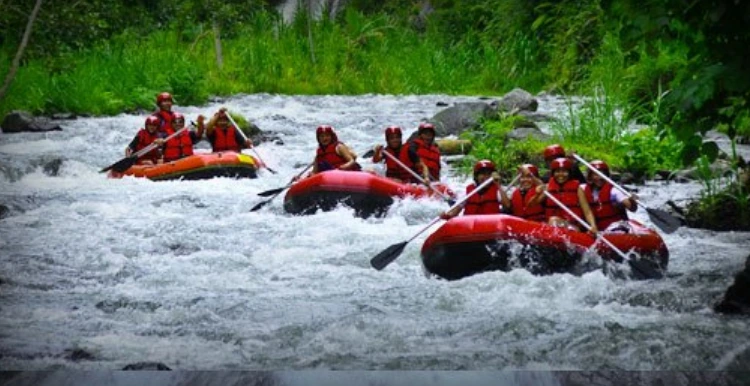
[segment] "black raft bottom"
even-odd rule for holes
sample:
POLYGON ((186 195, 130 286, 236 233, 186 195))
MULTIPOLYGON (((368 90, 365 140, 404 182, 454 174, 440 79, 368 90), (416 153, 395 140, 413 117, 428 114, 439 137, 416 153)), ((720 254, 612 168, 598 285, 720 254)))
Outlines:
POLYGON ((313 214, 318 210, 329 211, 334 209, 340 204, 353 208, 357 217, 383 216, 394 202, 393 198, 389 196, 375 195, 368 193, 334 192, 319 191, 306 194, 296 195, 292 198, 287 198, 284 203, 284 208, 286 212, 297 215, 304 215, 313 214))
POLYGON ((508 271, 518 268, 525 269, 536 275, 548 275, 558 273, 565 273, 580 274, 601 267, 584 267, 579 264, 581 253, 565 251, 556 248, 524 245, 510 241, 479 241, 472 242, 435 245, 423 254, 422 258, 426 271, 448 280, 456 280, 482 272, 493 271, 508 271))

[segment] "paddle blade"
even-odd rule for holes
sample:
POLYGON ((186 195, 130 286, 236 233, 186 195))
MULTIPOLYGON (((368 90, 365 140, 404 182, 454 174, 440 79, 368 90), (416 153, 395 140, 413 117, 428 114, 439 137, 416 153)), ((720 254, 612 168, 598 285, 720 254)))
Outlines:
POLYGON ((259 193, 256 195, 263 197, 267 197, 275 195, 281 192, 288 187, 280 187, 282 188, 278 188, 265 191, 259 193))
POLYGON ((252 212, 256 211, 260 209, 264 206, 268 204, 273 199, 271 199, 264 201, 260 202, 254 206, 250 209, 250 212, 252 212))
POLYGON ((659 228, 666 233, 672 233, 678 229, 682 224, 680 220, 665 211, 651 208, 646 208, 648 214, 651 221, 659 228))
POLYGON ((377 270, 381 270, 384 268, 400 256, 408 242, 407 241, 396 244, 393 244, 372 258, 370 262, 371 266, 377 270))
POLYGON ((114 170, 116 172, 121 173, 125 171, 134 165, 137 159, 136 157, 131 157, 124 158, 117 162, 109 166, 104 168, 99 171, 101 173, 106 172, 110 170, 114 170))
POLYGON ((660 279, 664 277, 664 272, 660 268, 649 261, 631 258, 627 261, 634 275, 636 279, 660 279))
POLYGON ((365 158, 370 158, 374 156, 374 150, 371 149, 364 153, 362 157, 365 158))

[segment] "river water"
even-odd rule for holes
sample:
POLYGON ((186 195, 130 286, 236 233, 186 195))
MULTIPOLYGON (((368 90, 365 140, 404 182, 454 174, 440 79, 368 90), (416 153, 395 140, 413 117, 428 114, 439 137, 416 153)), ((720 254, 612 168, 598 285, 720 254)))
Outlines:
MULTIPOLYGON (((0 225, 0 370, 117 370, 136 362, 153 362, 184 370, 689 370, 750 370, 749 319, 716 315, 710 309, 743 266, 750 246, 750 234, 682 228, 664 237, 671 253, 668 278, 657 281, 622 281, 592 272, 579 277, 567 274, 537 277, 523 271, 483 273, 453 283, 423 276, 418 252, 429 231, 410 243, 398 260, 380 272, 369 267, 370 258, 391 244, 408 239, 446 207, 440 202, 398 201, 384 218, 359 219, 347 207, 300 218, 283 213, 281 196, 257 213, 248 210, 262 199, 255 193, 285 185, 315 153, 314 129, 319 124, 333 124, 341 138, 361 154, 381 140, 384 126, 396 124, 413 131, 419 121, 443 109, 436 102, 476 101, 474 97, 424 96, 296 96, 248 95, 199 107, 175 106, 191 120, 225 106, 248 117, 265 130, 277 131, 285 144, 264 143, 256 148, 277 175, 263 171, 258 179, 155 182, 135 178, 108 179, 97 170, 117 160, 145 117, 131 115, 78 119, 63 124, 63 132, 0 134, 0 202, 9 208, 0 225), (43 165, 56 157, 64 159, 57 175, 43 171, 43 165)), ((640 196, 650 207, 699 195, 700 185, 651 183, 640 189, 640 196)), ((539 109, 554 114, 565 103, 543 97, 539 109)), ((451 175, 445 181, 460 191, 467 177, 451 175)), ((647 223, 643 210, 634 216, 647 223)))

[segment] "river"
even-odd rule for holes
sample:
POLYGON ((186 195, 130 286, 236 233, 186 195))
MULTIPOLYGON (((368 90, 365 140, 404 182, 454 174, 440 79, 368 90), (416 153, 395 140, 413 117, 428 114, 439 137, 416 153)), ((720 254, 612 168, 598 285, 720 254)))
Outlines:
MULTIPOLYGON (((262 94, 241 96, 204 106, 175 106, 191 121, 224 105, 254 121, 261 129, 278 132, 284 144, 264 143, 256 149, 277 174, 262 171, 258 179, 154 182, 136 178, 108 179, 97 170, 117 160, 145 117, 132 115, 66 121, 61 132, 0 134, 0 203, 10 208, 0 224, 0 370, 117 370, 136 362, 159 362, 173 369, 208 370, 750 370, 749 319, 716 315, 711 308, 744 264, 750 245, 750 234, 684 228, 663 237, 671 253, 668 278, 656 281, 622 281, 592 272, 579 277, 567 274, 537 277, 523 270, 485 273, 453 282, 424 277, 418 253, 427 232, 408 245, 399 259, 381 272, 370 268, 369 259, 389 245, 409 238, 446 207, 441 202, 407 200, 396 203, 384 218, 360 219, 347 207, 300 218, 283 212, 281 196, 257 213, 248 210, 262 199, 256 193, 285 185, 315 154, 315 126, 329 123, 360 155, 382 140, 383 127, 400 124, 409 135, 420 121, 443 109, 437 102, 476 101, 476 97, 429 96, 282 96, 262 94), (54 158, 63 158, 58 173, 46 173, 41 166, 54 158)), ((653 182, 640 188, 640 198, 652 207, 699 195, 700 185, 653 182)), ((540 111, 554 113, 565 108, 559 100, 540 98, 540 111)), ((465 176, 450 175, 445 181, 459 191, 468 182, 465 176)), ((648 216, 641 210, 634 217, 648 224, 648 216)))

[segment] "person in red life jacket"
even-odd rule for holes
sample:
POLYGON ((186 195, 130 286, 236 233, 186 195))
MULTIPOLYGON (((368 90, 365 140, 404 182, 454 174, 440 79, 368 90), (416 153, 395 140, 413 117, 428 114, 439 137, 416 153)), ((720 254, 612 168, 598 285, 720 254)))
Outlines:
POLYGON ((345 144, 339 141, 336 133, 333 127, 329 125, 322 125, 317 127, 316 131, 316 135, 318 146, 313 164, 312 170, 308 175, 308 177, 324 171, 335 170, 360 171, 361 167, 356 161, 357 155, 345 144))
POLYGON ((589 233, 593 235, 598 232, 595 219, 589 206, 582 186, 579 181, 571 178, 572 162, 566 158, 557 158, 551 162, 550 166, 552 173, 552 177, 547 184, 537 185, 535 198, 531 201, 532 204, 541 203, 545 209, 545 216, 549 224, 555 226, 567 227, 571 229, 579 231, 578 222, 563 209, 558 206, 554 201, 546 199, 544 192, 546 190, 579 217, 587 222, 591 227, 589 233))
MULTIPOLYGON (((637 210, 636 195, 627 196, 593 171, 589 169, 587 176, 589 182, 584 185, 584 192, 587 200, 591 208, 597 224, 598 229, 609 232, 628 231, 629 227, 627 223, 628 217, 626 211, 634 212, 637 210)), ((598 160, 590 162, 591 166, 609 177, 610 173, 608 165, 604 161, 598 160)))
MULTIPOLYGON (((164 162, 168 162, 180 159, 188 156, 193 155, 193 145, 199 141, 200 141, 202 135, 195 131, 187 130, 165 142, 163 149, 163 158, 164 162)), ((180 113, 174 113, 174 118, 172 122, 174 128, 160 133, 163 135, 168 136, 184 128, 185 124, 185 117, 180 113)))
POLYGON ((543 152, 544 159, 549 170, 541 179, 545 183, 549 181, 552 174, 550 165, 552 161, 558 158, 567 158, 572 162, 571 174, 571 178, 577 180, 581 183, 586 183, 586 179, 581 171, 577 161, 572 156, 566 155, 566 152, 562 146, 558 144, 553 144, 546 147, 543 152))
MULTIPOLYGON (((440 151, 438 147, 434 142, 436 131, 434 125, 430 123, 421 123, 418 128, 418 137, 412 140, 408 148, 408 158, 410 163, 414 165, 414 170, 419 174, 423 176, 424 182, 429 183, 429 181, 439 181, 441 165, 440 162, 440 151)), ((413 176, 410 182, 418 183, 423 181, 414 181, 413 176)))
POLYGON ((383 151, 387 152, 408 167, 410 167, 411 162, 406 155, 406 147, 403 146, 402 139, 402 129, 398 126, 390 126, 385 129, 385 135, 387 146, 385 149, 381 144, 376 145, 374 149, 373 162, 378 163, 385 161, 386 170, 385 175, 387 177, 400 182, 413 180, 413 178, 409 172, 389 157, 383 155, 383 151))
POLYGON ((499 183, 500 177, 493 162, 486 160, 480 160, 474 166, 474 182, 466 187, 466 193, 467 195, 474 191, 476 187, 484 183, 487 179, 491 178, 495 181, 470 197, 462 206, 458 206, 452 210, 444 212, 440 215, 441 218, 447 220, 458 215, 463 208, 463 215, 496 214, 501 213, 501 203, 510 201, 499 183))
MULTIPOLYGON (((137 152, 155 142, 160 145, 163 145, 164 141, 160 138, 159 125, 159 119, 154 116, 148 116, 145 121, 145 128, 141 128, 133 139, 125 149, 125 155, 128 157, 135 152, 137 152)), ((145 154, 138 159, 136 163, 144 165, 151 165, 162 162, 162 156, 160 147, 158 147, 153 150, 145 154)))
POLYGON ((509 200, 503 202, 503 208, 505 212, 517 217, 532 221, 537 221, 542 222, 546 221, 545 210, 542 205, 534 200, 537 186, 544 184, 539 177, 538 168, 532 164, 525 164, 520 166, 518 170, 519 178, 519 187, 513 191, 509 200))
MULTIPOLYGON (((244 136, 239 131, 240 129, 232 125, 227 115, 228 113, 226 108, 221 108, 211 119, 205 128, 206 137, 211 144, 213 152, 228 151, 240 152, 244 148, 249 148, 253 146, 252 141, 248 138, 246 141, 244 136)), ((198 131, 201 132, 204 130, 204 117, 198 116, 198 131)))
POLYGON ((159 118, 160 123, 159 126, 159 130, 163 132, 168 132, 173 129, 174 112, 172 110, 173 103, 173 99, 171 94, 167 92, 163 92, 158 94, 156 98, 156 104, 159 110, 151 114, 153 116, 159 118))

